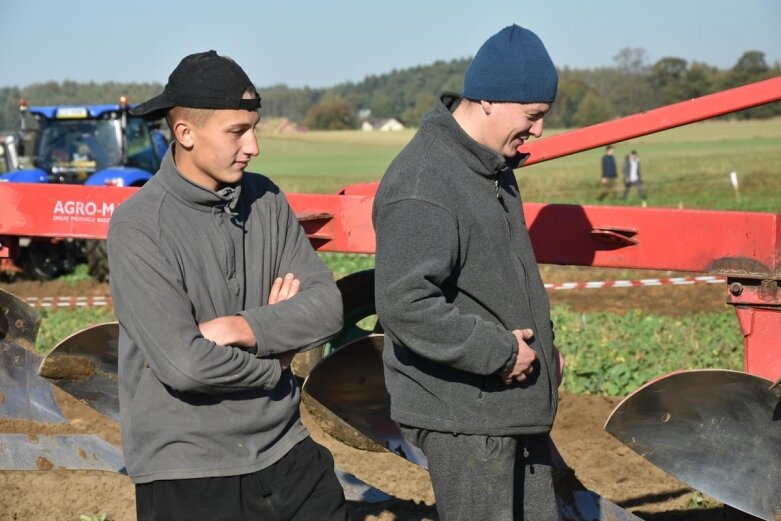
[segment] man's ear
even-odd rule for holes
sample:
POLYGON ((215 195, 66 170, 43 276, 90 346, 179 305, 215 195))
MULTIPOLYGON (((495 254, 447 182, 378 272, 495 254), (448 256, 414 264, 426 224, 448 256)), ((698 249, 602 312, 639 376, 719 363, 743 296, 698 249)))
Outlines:
POLYGON ((480 101, 481 107, 485 115, 490 115, 492 111, 492 103, 488 101, 482 100, 480 101))
POLYGON ((179 145, 186 149, 191 149, 194 143, 192 128, 192 124, 185 120, 181 119, 176 121, 174 125, 173 132, 176 140, 179 145))

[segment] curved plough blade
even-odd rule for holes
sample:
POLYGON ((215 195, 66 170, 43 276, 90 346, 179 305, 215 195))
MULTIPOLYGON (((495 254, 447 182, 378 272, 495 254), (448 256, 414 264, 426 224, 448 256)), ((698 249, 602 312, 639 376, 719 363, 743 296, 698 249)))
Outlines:
POLYGON ((39 378, 36 373, 42 358, 33 350, 41 320, 40 314, 25 302, 13 294, 0 290, 0 418, 25 420, 43 423, 57 423, 65 421, 54 399, 49 384, 39 378))
POLYGON ((672 373, 651 382, 632 393, 619 404, 608 419, 604 429, 639 454, 666 472, 715 499, 757 517, 770 521, 781 520, 781 388, 770 389, 771 381, 743 372, 720 370, 699 370, 672 373))
POLYGON ((373 333, 382 333, 381 326, 377 320, 374 324, 373 331, 368 331, 359 324, 366 318, 376 314, 374 298, 374 270, 370 269, 350 274, 338 280, 336 284, 342 296, 344 327, 338 336, 330 341, 328 345, 328 354, 355 340, 369 335, 373 333))
POLYGON ((315 366, 305 381, 303 391, 323 407, 309 408, 324 430, 343 443, 361 449, 378 450, 387 449, 425 468, 427 464, 421 451, 404 440, 398 425, 391 419, 387 404, 381 355, 384 335, 371 335, 356 340, 338 349, 315 366))
POLYGON ((98 470, 125 473, 125 468, 121 451, 96 435, 81 434, 63 435, 65 434, 49 435, 27 433, 23 434, 0 434, 2 441, 0 445, 0 469, 13 470, 98 470))
POLYGON ((44 358, 39 370, 39 375, 111 419, 119 421, 118 378, 118 361, 117 348, 119 329, 117 321, 91 326, 73 334, 62 341, 44 358))
MULTIPOLYGON (((420 449, 410 444, 403 438, 398 424, 391 419, 388 405, 381 354, 383 346, 384 335, 376 334, 361 338, 343 346, 324 359, 312 369, 304 384, 305 397, 316 402, 310 409, 324 431, 345 444, 362 449, 384 448, 424 468, 429 467, 426 458, 420 449)), ((636 521, 640 519, 597 494, 586 489, 574 477, 574 473, 566 465, 552 446, 557 477, 555 481, 559 510, 563 519, 569 521, 591 521, 595 520, 636 521)))
POLYGON ((341 470, 335 467, 335 472, 340 483, 344 491, 345 497, 348 501, 352 501, 368 503, 377 503, 392 500, 394 497, 366 483, 358 478, 354 475, 341 470))
POLYGON ((0 341, 15 344, 33 352, 41 320, 40 313, 17 296, 0 289, 0 341))
POLYGON ((0 290, 0 402, 0 469, 17 470, 45 470, 54 469, 105 470, 121 472, 124 468, 121 451, 95 435, 82 434, 70 428, 52 393, 51 385, 38 376, 37 372, 43 358, 33 351, 41 316, 23 301, 10 293, 0 290))

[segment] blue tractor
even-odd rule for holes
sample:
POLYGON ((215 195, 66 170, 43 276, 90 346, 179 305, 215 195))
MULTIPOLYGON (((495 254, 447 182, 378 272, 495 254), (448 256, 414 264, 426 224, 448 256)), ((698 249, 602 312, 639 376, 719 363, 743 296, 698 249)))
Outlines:
MULTIPOLYGON (((141 118, 131 116, 126 98, 122 97, 119 104, 72 106, 48 106, 28 107, 25 100, 20 101, 21 136, 34 134, 34 138, 19 141, 34 141, 32 153, 32 167, 14 170, 0 175, 0 182, 49 183, 83 184, 93 186, 141 186, 156 172, 167 149, 167 142, 158 122, 149 122, 141 118), (37 129, 29 130, 28 120, 32 116, 37 122, 37 129)), ((104 241, 54 241, 40 238, 22 242, 21 267, 28 275, 40 279, 50 279, 70 272, 77 263, 86 259, 90 274, 98 280, 105 281, 109 275, 104 241)))

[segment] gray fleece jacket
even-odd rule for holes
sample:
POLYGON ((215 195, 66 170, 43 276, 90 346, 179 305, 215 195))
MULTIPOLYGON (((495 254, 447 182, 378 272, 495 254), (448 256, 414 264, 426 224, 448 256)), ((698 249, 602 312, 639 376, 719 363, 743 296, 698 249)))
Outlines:
POLYGON ((122 437, 126 468, 135 484, 159 480, 236 475, 254 472, 275 463, 308 434, 299 419, 300 389, 294 375, 270 355, 316 347, 338 333, 342 325, 341 299, 330 272, 316 255, 280 189, 262 175, 245 174, 240 184, 216 193, 186 180, 175 168, 172 146, 157 174, 133 196, 117 208, 111 220, 108 238, 112 296, 119 325, 119 392, 122 437), (201 336, 197 324, 217 317, 237 314, 247 319, 258 342, 257 353, 213 343, 201 336), (267 305, 273 279, 292 271, 302 283, 298 295, 274 305, 267 305))
POLYGON ((549 432, 557 406, 553 336, 547 295, 540 276, 525 223, 518 187, 510 164, 499 154, 469 138, 450 113, 461 100, 455 94, 443 94, 432 111, 426 115, 417 134, 391 164, 381 182, 372 210, 377 239, 375 297, 378 315, 386 334, 383 357, 392 418, 400 423, 431 430, 469 434, 510 435, 549 432), (540 359, 527 383, 505 385, 499 375, 515 358, 517 344, 512 329, 532 328, 536 334, 530 344, 540 359))

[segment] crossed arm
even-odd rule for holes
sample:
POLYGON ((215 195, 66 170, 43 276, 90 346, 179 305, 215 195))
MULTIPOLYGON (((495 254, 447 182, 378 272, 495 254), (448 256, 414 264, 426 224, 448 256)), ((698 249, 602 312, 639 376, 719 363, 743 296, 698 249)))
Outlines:
MULTIPOLYGON (((204 337, 222 346, 234 346, 247 349, 257 346, 257 340, 249 324, 243 316, 239 315, 219 317, 199 324, 199 329, 204 337)), ((268 305, 273 305, 290 298, 297 294, 300 287, 300 281, 291 273, 287 273, 284 278, 277 277, 272 285, 269 296, 268 305)), ((288 369, 296 352, 291 351, 274 357, 278 359, 282 370, 288 369)))

